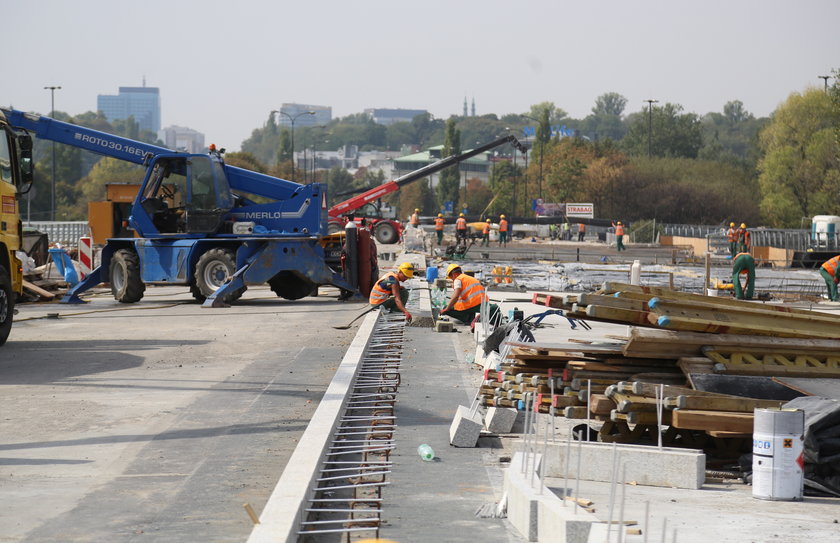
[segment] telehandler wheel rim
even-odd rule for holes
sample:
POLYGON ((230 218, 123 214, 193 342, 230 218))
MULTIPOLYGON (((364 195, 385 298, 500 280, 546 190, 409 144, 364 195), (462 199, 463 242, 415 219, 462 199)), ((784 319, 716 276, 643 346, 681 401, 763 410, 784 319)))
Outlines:
POLYGON ((227 263, 221 260, 212 260, 203 268, 203 279, 205 284, 213 289, 214 291, 219 289, 225 282, 231 274, 231 271, 228 266, 227 263))

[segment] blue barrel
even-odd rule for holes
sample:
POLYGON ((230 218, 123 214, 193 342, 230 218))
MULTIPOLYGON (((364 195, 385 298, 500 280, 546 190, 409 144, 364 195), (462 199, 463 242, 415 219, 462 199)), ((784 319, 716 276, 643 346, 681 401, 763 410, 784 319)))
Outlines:
POLYGON ((429 283, 433 283, 438 277, 438 268, 433 266, 429 266, 426 270, 426 281, 429 283))

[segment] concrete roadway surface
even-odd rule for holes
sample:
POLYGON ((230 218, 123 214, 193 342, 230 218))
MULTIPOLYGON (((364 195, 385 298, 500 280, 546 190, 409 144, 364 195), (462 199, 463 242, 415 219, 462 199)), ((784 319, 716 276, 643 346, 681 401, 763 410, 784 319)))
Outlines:
POLYGON ((242 504, 247 503, 259 514, 357 329, 333 330, 332 326, 349 322, 367 304, 339 302, 328 288, 319 297, 290 302, 276 297, 268 288, 252 287, 229 309, 205 309, 193 302, 185 287, 150 287, 139 304, 119 304, 103 290, 88 305, 22 304, 8 343, 0 351, 0 541, 245 541, 253 526, 242 504), (40 318, 56 312, 59 318, 40 318))

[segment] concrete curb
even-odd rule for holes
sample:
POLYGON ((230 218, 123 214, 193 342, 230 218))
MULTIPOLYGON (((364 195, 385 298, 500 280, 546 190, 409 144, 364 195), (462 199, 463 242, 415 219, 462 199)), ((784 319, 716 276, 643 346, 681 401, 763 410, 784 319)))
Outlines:
POLYGON ((352 343, 348 349, 331 382, 277 483, 247 541, 253 543, 298 542, 298 531, 303 509, 312 496, 323 455, 344 410, 348 392, 355 382, 357 368, 367 348, 380 312, 376 311, 366 315, 352 343))

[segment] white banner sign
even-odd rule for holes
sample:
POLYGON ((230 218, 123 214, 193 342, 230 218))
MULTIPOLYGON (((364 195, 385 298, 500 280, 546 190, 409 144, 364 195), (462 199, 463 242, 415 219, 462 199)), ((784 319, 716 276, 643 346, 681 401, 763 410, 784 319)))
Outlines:
POLYGON ((590 203, 566 203, 566 216, 569 217, 594 218, 594 204, 590 203))

